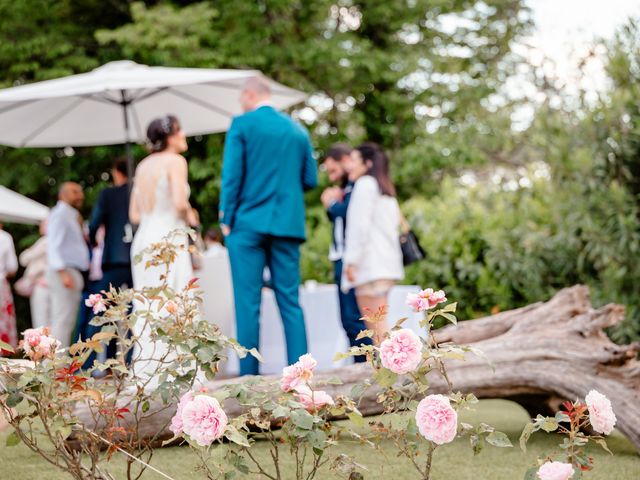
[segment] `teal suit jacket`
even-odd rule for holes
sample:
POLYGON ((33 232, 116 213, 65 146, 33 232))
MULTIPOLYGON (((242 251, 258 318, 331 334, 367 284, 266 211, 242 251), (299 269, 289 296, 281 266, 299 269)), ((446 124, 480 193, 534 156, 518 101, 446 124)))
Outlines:
POLYGON ((224 153, 220 210, 220 223, 229 226, 232 231, 249 231, 281 237, 305 240, 305 216, 303 192, 317 186, 317 169, 308 132, 288 116, 269 106, 263 106, 235 118, 226 136, 224 153))

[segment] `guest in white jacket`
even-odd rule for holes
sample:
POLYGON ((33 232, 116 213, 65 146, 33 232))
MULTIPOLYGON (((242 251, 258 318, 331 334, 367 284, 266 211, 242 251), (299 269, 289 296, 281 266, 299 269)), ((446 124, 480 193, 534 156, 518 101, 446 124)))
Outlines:
MULTIPOLYGON (((347 214, 347 222, 345 249, 343 256, 344 268, 342 288, 347 290, 354 287, 359 308, 364 314, 382 312, 381 308, 386 306, 389 292, 396 282, 404 277, 402 254, 399 239, 401 214, 395 194, 395 188, 389 176, 389 160, 381 147, 374 143, 367 142, 356 148, 346 166, 350 180, 355 182, 347 214)), ((374 331, 374 342, 379 345, 387 330, 386 315, 382 314, 366 324, 367 328, 374 331)))

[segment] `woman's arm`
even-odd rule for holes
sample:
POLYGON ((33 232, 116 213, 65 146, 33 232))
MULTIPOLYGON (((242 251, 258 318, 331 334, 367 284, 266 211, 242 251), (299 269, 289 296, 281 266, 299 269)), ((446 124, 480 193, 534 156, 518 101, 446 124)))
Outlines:
POLYGON ((135 179, 134 177, 133 186, 130 194, 129 211, 129 221, 133 224, 137 225, 140 223, 141 215, 138 198, 139 194, 138 188, 136 186, 135 179))
POLYGON ((169 169, 169 179, 173 205, 180 216, 187 220, 189 219, 191 208, 188 198, 188 171, 186 159, 180 155, 176 155, 175 158, 171 161, 169 169))

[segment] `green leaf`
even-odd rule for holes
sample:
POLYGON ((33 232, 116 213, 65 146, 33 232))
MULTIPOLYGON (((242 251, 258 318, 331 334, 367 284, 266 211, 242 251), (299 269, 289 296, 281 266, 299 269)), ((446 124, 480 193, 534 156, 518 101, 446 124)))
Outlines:
POLYGON ((362 396, 364 392, 366 387, 362 384, 357 384, 353 386, 351 390, 350 395, 353 399, 357 399, 362 396))
POLYGON ((523 452, 526 452, 526 445, 531 435, 535 430, 535 427, 533 423, 530 422, 525 425, 519 440, 520 448, 521 448, 523 452))
POLYGON ((314 421, 314 417, 310 413, 305 410, 298 410, 293 411, 291 415, 291 419, 294 424, 299 428, 306 430, 311 430, 313 426, 314 421))
POLYGON ((236 444, 246 447, 250 447, 250 444, 246 436, 241 433, 238 429, 230 425, 228 425, 224 436, 230 441, 236 444))
POLYGON ((526 472, 523 480, 539 480, 537 474, 538 468, 536 467, 530 467, 526 472))
POLYGON ((368 330, 363 330, 359 332, 356 338, 356 340, 360 340, 364 338, 372 338, 375 332, 372 330, 366 329, 368 330))
POLYGON ((455 325, 457 325, 457 318, 453 315, 449 313, 447 313, 443 311, 443 312, 440 313, 441 316, 445 318, 450 322, 455 325))
POLYGON ((395 373, 385 368, 381 368, 381 369, 377 371, 374 375, 374 380, 382 387, 389 387, 393 386, 397 379, 398 375, 395 373))
POLYGON ((278 405, 272 412, 272 417, 275 419, 286 417, 288 417, 290 413, 290 410, 284 406, 278 405))
POLYGON ((5 342, 0 340, 0 350, 5 350, 10 352, 11 353, 15 353, 15 351, 14 347, 9 344, 5 342))
POLYGON ((455 312, 457 308, 457 302, 453 302, 453 303, 446 305, 442 310, 442 312, 455 312))
POLYGON ((559 425, 556 419, 554 418, 547 417, 543 423, 542 423, 540 428, 545 431, 549 433, 554 431, 558 429, 559 425))
POLYGON ((343 383, 343 382, 340 378, 336 377, 331 377, 330 379, 326 381, 327 384, 334 385, 342 385, 343 383))
POLYGON ((145 413, 149 410, 150 406, 150 405, 149 401, 144 401, 141 408, 142 408, 142 412, 145 413))
POLYGON ((17 392, 13 392, 8 396, 6 401, 6 405, 11 408, 15 407, 21 402, 23 398, 21 394, 17 392))
POLYGON ((509 447, 513 447, 511 442, 507 435, 502 432, 495 431, 486 436, 486 441, 491 445, 497 447, 504 448, 509 447))
POLYGON ((319 430, 313 430, 308 433, 305 438, 312 448, 316 450, 324 450, 325 446, 326 439, 326 435, 323 431, 319 430))
POLYGON ((557 422, 559 423, 564 422, 569 423, 570 421, 570 417, 566 414, 562 412, 557 412, 554 417, 557 422))
POLYGON ((20 437, 15 433, 17 432, 13 431, 7 436, 6 441, 6 446, 9 447, 17 445, 21 442, 20 437))
POLYGON ((352 421, 352 423, 358 427, 363 427, 365 426, 365 422, 363 417, 359 413, 353 412, 351 412, 347 414, 348 418, 352 421))
POLYGON ((27 416, 32 414, 36 411, 36 407, 25 398, 15 407, 16 414, 23 416, 27 416))
POLYGON ((601 446, 605 451, 612 455, 613 455, 612 451, 609 449, 605 439, 595 439, 595 442, 601 446))
POLYGON ((403 317, 396 321, 396 322, 393 328, 394 329, 400 328, 402 324, 406 322, 407 319, 408 321, 408 317, 403 317))
POLYGON ((249 355, 250 354, 256 359, 260 362, 264 362, 264 358, 262 356, 256 348, 253 348, 248 351, 249 355))
POLYGON ((484 439, 482 436, 476 435, 475 434, 470 436, 470 442, 473 449, 474 455, 478 455, 481 452, 484 445, 484 439))

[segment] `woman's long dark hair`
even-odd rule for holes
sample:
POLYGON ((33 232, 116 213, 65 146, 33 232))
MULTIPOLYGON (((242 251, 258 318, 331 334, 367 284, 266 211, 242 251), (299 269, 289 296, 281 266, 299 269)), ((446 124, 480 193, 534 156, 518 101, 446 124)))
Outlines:
POLYGON ((147 129, 147 137, 150 149, 153 153, 164 151, 167 147, 167 139, 179 130, 180 126, 178 119, 172 115, 166 115, 166 116, 154 119, 149 125, 147 129))
POLYGON ((371 142, 365 142, 356 148, 360 153, 364 163, 371 162, 371 165, 368 170, 367 174, 373 176, 377 181, 381 194, 389 196, 396 197, 396 190, 389 176, 389 160, 383 149, 378 144, 371 142))

